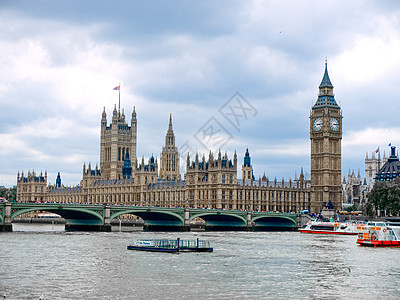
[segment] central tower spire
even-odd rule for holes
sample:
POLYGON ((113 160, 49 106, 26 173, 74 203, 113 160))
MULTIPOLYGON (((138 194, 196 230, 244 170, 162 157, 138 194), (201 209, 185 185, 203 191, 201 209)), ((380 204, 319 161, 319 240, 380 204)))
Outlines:
POLYGON ((181 178, 179 167, 179 154, 178 149, 175 145, 175 137, 172 126, 172 115, 170 114, 168 130, 167 131, 165 139, 165 145, 162 149, 160 175, 160 179, 173 180, 180 180, 181 178))

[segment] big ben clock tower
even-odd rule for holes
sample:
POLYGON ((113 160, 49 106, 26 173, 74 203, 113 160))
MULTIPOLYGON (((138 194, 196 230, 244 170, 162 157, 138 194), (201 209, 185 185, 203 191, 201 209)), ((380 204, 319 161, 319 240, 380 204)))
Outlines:
POLYGON ((311 161, 311 203, 310 212, 315 213, 319 213, 323 207, 323 203, 328 205, 331 200, 335 210, 341 210, 341 150, 342 128, 342 116, 341 109, 335 101, 333 90, 333 86, 330 80, 327 69, 327 62, 325 62, 325 70, 323 78, 319 88, 318 98, 311 111, 310 118, 311 161))

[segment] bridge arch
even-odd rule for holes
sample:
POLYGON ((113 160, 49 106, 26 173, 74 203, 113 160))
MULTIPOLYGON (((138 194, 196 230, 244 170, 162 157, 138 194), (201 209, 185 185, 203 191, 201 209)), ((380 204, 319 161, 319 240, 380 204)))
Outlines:
POLYGON ((56 207, 40 206, 33 206, 35 207, 16 208, 12 208, 11 215, 11 221, 20 215, 26 213, 36 211, 44 211, 51 212, 57 214, 66 219, 67 223, 72 224, 76 223, 81 224, 94 225, 103 225, 103 221, 104 219, 102 210, 96 211, 78 207, 70 207, 60 206, 56 207))
POLYGON ((252 222, 256 228, 257 227, 266 229, 281 228, 285 228, 290 229, 297 228, 297 220, 295 217, 283 216, 278 216, 273 215, 269 216, 257 216, 253 218, 252 217, 252 222))
POLYGON ((237 214, 233 214, 224 212, 222 213, 218 211, 206 211, 208 212, 194 213, 190 216, 189 221, 191 221, 198 217, 203 219, 206 223, 206 226, 225 227, 244 227, 247 225, 247 221, 245 217, 237 214))
POLYGON ((178 213, 171 212, 166 210, 148 209, 127 209, 123 210, 114 211, 110 216, 110 221, 124 214, 132 214, 138 216, 144 220, 145 225, 162 226, 184 226, 184 217, 178 213))

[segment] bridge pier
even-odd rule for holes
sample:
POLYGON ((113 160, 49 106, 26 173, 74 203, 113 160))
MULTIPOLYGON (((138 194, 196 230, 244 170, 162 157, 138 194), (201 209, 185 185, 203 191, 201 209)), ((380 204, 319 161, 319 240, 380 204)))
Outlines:
POLYGON ((11 204, 10 202, 6 202, 4 208, 4 220, 3 224, 0 225, 0 232, 12 232, 11 215, 11 204))
POLYGON ((190 209, 186 208, 184 210, 184 225, 182 227, 182 231, 188 232, 189 230, 190 232, 190 217, 189 210, 190 209))
POLYGON ((247 211, 246 219, 247 223, 246 221, 246 227, 245 231, 253 231, 254 229, 254 227, 252 221, 252 215, 251 211, 247 211))
POLYGON ((106 204, 104 208, 104 220, 103 225, 101 229, 101 231, 106 232, 111 232, 112 230, 112 228, 110 220, 110 205, 106 204))

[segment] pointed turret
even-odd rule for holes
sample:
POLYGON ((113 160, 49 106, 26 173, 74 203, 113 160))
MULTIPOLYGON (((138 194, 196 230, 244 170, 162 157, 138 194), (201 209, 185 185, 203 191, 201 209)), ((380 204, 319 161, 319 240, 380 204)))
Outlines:
POLYGON ((251 165, 251 160, 248 149, 247 147, 245 154, 244 161, 244 167, 250 167, 251 165))
POLYGON ((116 107, 116 103, 114 106, 112 121, 112 123, 117 123, 118 119, 118 113, 116 107))
POLYGON ((173 131, 172 130, 172 115, 170 112, 169 125, 169 130, 173 131))
POLYGON ((56 178, 56 183, 55 186, 60 188, 61 186, 61 179, 60 172, 58 172, 58 174, 56 178))
POLYGON ((331 82, 328 74, 327 65, 327 61, 325 61, 325 70, 323 78, 319 87, 319 91, 318 98, 314 106, 313 105, 313 109, 320 107, 334 107, 339 108, 335 100, 333 90, 333 86, 331 82))
POLYGON ((195 168, 197 171, 199 164, 199 157, 197 152, 196 151, 195 160, 195 168))
POLYGON ((122 113, 120 119, 122 123, 125 123, 125 118, 124 109, 122 109, 122 113))
POLYGON ((107 120, 106 115, 107 117, 106 113, 105 108, 104 106, 103 110, 101 122, 101 126, 104 127, 108 126, 107 125, 107 120))
POLYGON ((267 178, 265 172, 264 172, 262 177, 262 181, 267 181, 267 178))
POLYGON ((301 171, 299 179, 301 180, 299 181, 304 181, 304 178, 303 167, 301 167, 301 171))
POLYGON ((319 87, 320 89, 323 88, 327 87, 332 88, 333 88, 333 86, 331 82, 328 74, 327 65, 327 60, 325 60, 325 71, 323 77, 323 78, 319 87))

